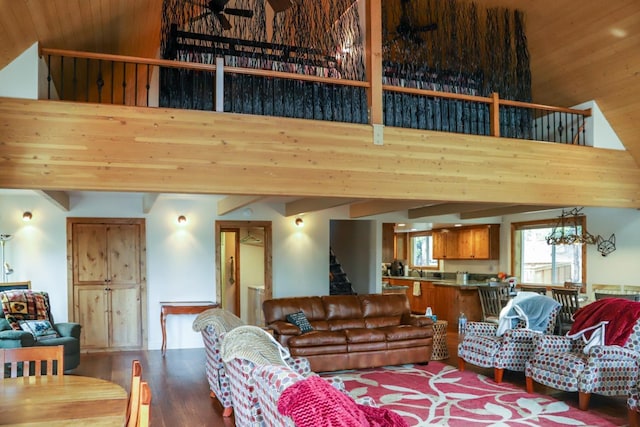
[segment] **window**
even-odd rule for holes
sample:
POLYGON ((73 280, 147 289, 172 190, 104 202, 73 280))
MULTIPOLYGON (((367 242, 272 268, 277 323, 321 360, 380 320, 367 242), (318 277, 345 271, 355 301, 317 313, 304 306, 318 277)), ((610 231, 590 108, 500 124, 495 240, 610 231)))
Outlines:
MULTIPOLYGON (((584 261, 586 257, 586 245, 549 245, 546 239, 552 232, 557 223, 557 219, 549 219, 540 221, 512 223, 512 271, 521 283, 556 285, 561 285, 565 282, 579 282, 584 283, 586 279, 584 261)), ((577 230, 579 234, 585 226, 585 218, 580 216, 577 230)))
POLYGON ((435 269, 439 268, 439 261, 432 258, 433 254, 433 239, 431 233, 425 232, 421 233, 410 233, 410 266, 414 268, 418 268, 435 269))

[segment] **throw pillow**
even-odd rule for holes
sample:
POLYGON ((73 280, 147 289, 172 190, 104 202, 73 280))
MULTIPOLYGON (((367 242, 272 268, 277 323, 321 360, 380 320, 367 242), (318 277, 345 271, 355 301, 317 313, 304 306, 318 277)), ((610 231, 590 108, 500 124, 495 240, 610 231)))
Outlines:
POLYGON ((303 311, 299 311, 294 313, 288 314, 286 317, 287 321, 295 325, 299 328, 302 333, 313 331, 313 329, 305 315, 303 311))
POLYGON ((44 340, 58 337, 57 333, 51 324, 48 320, 24 320, 19 322, 21 329, 25 331, 31 332, 34 337, 36 341, 40 341, 44 340))
POLYGON ((0 300, 2 304, 2 309, 7 320, 11 325, 14 330, 22 330, 19 321, 24 320, 47 320, 51 321, 49 303, 48 293, 43 291, 23 290, 12 290, 0 292, 0 300))

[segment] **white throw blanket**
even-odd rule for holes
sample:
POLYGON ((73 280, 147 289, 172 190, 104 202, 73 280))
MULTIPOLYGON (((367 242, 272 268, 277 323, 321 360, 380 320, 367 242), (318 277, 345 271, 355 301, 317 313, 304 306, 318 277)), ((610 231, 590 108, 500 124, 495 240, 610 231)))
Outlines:
POLYGON ((547 328, 550 315, 560 304, 552 298, 541 295, 534 292, 519 292, 514 298, 510 300, 500 312, 497 336, 502 336, 508 329, 512 329, 521 320, 525 320, 525 328, 539 332, 544 332, 547 328))

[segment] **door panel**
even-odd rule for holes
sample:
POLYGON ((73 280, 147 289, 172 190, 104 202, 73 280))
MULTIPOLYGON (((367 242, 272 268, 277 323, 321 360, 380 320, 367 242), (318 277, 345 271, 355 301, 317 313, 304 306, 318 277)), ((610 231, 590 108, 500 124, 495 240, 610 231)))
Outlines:
POLYGON ((108 293, 103 285, 78 286, 75 290, 75 321, 81 324, 82 328, 81 337, 81 349, 94 349, 105 348, 109 346, 108 329, 108 293))
POLYGON ((111 336, 110 346, 115 347, 138 347, 142 344, 141 341, 142 334, 141 329, 142 322, 140 316, 140 297, 139 288, 135 286, 112 287, 110 292, 111 336))
POLYGON ((135 237, 139 235, 139 227, 134 224, 108 225, 108 243, 110 282, 112 284, 135 284, 141 282, 140 278, 139 239, 135 237))
POLYGON ((73 224, 73 256, 76 267, 73 272, 75 284, 103 284, 108 276, 107 265, 106 230, 103 224, 73 224))

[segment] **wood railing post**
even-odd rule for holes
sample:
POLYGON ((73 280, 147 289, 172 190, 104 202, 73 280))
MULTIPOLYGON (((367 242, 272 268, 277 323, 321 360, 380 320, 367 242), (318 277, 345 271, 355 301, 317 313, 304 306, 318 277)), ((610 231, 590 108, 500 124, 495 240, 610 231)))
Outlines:
POLYGON ((500 114, 499 107, 500 109, 499 102, 499 94, 495 92, 491 96, 492 102, 490 105, 490 135, 496 137, 500 137, 500 125, 499 112, 500 114))
POLYGON ((224 112, 224 57, 216 57, 215 85, 215 112, 224 112))
POLYGON ((382 25, 381 0, 366 0, 366 17, 367 21, 365 49, 366 53, 366 77, 370 85, 367 91, 367 97, 369 112, 369 123, 373 125, 383 125, 382 98, 382 25))

